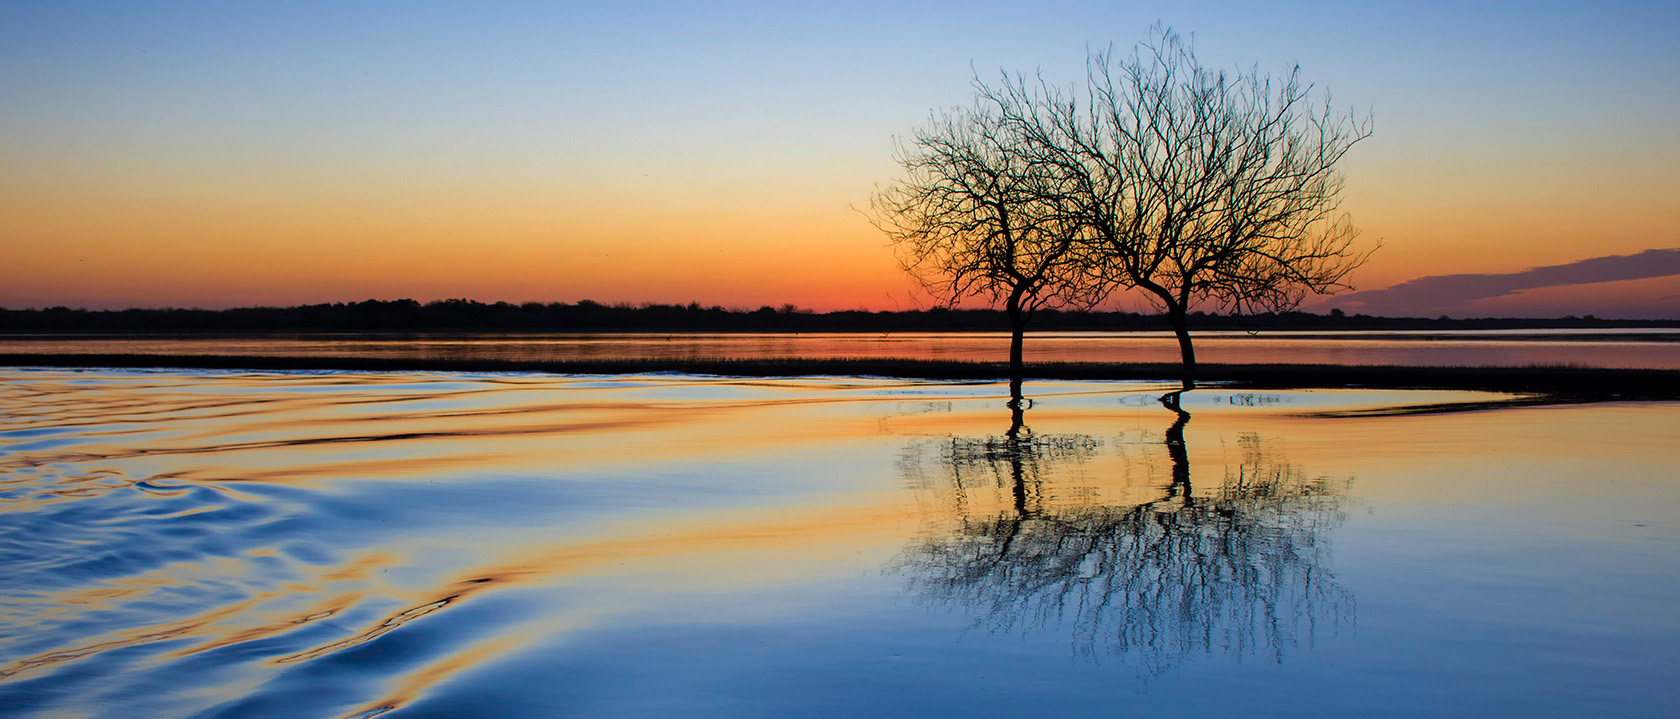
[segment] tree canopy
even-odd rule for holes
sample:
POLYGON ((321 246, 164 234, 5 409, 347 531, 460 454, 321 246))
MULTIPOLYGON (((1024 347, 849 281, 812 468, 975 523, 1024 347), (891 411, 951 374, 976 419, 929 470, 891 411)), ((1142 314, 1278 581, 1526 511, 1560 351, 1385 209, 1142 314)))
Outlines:
POLYGON ((898 247, 906 268, 943 298, 981 297, 1013 307, 1017 301, 1094 304, 1116 290, 1138 290, 1161 306, 1179 339, 1185 366, 1193 371, 1195 360, 1186 317, 1194 307, 1211 306, 1234 312, 1279 312, 1295 308, 1308 293, 1325 294, 1350 288, 1347 278, 1371 253, 1354 245, 1357 232, 1340 208, 1343 180, 1337 166, 1354 145, 1371 134, 1371 120, 1335 112, 1293 68, 1279 78, 1252 70, 1217 70, 1203 67, 1189 44, 1171 30, 1161 29, 1125 57, 1108 50, 1089 54, 1084 86, 1059 87, 1040 77, 1006 73, 995 85, 976 79, 975 109, 943 113, 899 157, 909 176, 876 198, 876 215, 898 247))
POLYGON ((1093 184, 1104 189, 1103 195, 1085 198, 1096 252, 1113 283, 1141 289, 1161 305, 1180 337, 1186 365, 1195 363, 1183 317, 1194 304, 1206 301, 1235 312, 1275 312, 1294 308, 1310 293, 1325 294, 1349 288, 1346 279, 1370 254, 1353 246, 1357 232, 1339 206, 1343 180, 1337 166, 1354 144, 1370 135, 1371 122, 1333 111, 1327 98, 1318 103, 1296 67, 1279 79, 1252 70, 1231 72, 1203 68, 1189 45, 1171 31, 1163 31, 1121 60, 1109 52, 1092 54, 1088 67, 1088 122, 1068 128, 1066 151, 1077 165, 1101 176, 1093 184))
POLYGON ((1004 306, 1012 328, 1011 368, 1018 398, 1024 329, 1033 312, 1044 307, 1088 306, 1096 300, 1100 285, 1088 271, 1092 263, 1079 255, 1082 222, 1073 185, 1081 179, 1058 164, 1044 162, 1020 126, 1007 120, 1021 110, 1010 105, 1011 97, 988 94, 982 85, 974 106, 936 113, 927 126, 916 131, 896 154, 906 176, 873 196, 874 221, 891 237, 904 268, 941 302, 953 305, 967 298, 981 298, 1004 306))

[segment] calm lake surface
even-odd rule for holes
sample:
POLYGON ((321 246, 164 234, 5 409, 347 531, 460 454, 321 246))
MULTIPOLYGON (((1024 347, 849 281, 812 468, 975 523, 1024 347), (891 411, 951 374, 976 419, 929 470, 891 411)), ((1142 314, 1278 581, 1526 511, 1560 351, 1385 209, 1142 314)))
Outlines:
POLYGON ((1622 403, 1394 415, 1405 406, 1499 399, 1468 392, 1195 390, 1180 397, 1181 415, 1160 403, 1169 385, 1117 382, 1029 382, 1032 406, 1015 422, 1000 384, 833 378, 750 380, 672 375, 362 374, 0 369, 0 716, 23 717, 1279 716, 1673 717, 1680 705, 1680 403, 1622 403))
MULTIPOLYGON (((1007 361, 1008 333, 745 333, 741 334, 397 335, 189 336, 0 336, 0 352, 190 354, 538 361, 606 359, 661 359, 686 360, 808 358, 881 358, 1007 361)), ((1434 366, 1575 365, 1601 367, 1680 369, 1680 330, 1648 329, 1433 332, 1196 332, 1197 358, 1203 362, 1434 366)), ((1171 332, 1081 333, 1030 333, 1024 350, 1028 362, 1179 362, 1179 349, 1171 332)))

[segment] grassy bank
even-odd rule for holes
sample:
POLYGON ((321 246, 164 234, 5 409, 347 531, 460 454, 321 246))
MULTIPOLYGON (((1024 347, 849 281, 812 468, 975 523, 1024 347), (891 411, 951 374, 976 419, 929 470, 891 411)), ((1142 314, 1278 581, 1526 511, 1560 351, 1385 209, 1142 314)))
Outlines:
MULTIPOLYGON (((911 378, 996 380, 1008 375, 1004 362, 873 359, 508 361, 369 358, 111 354, 0 354, 0 366, 80 368, 181 368, 239 370, 288 370, 525 372, 568 374, 612 374, 666 372, 762 377, 824 375, 859 375, 911 378)), ((1457 389, 1542 394, 1562 400, 1680 399, 1680 371, 1541 366, 1519 367, 1432 367, 1248 364, 1206 364, 1199 367, 1198 380, 1254 388, 1326 388, 1457 389)), ((1027 375, 1035 379, 1097 380, 1177 380, 1181 367, 1167 363, 1036 363, 1028 366, 1027 375)))

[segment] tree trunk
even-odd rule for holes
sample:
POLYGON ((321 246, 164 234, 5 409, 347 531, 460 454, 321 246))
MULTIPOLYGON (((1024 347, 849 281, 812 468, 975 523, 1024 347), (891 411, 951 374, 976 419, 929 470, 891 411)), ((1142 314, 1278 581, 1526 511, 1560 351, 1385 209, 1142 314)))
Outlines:
POLYGON ((1010 366, 1011 407, 1019 407, 1023 399, 1022 385, 1024 380, 1023 348, 1026 319, 1018 297, 1010 296, 1006 309, 1011 325, 1010 366))
POLYGON ((1184 372, 1183 379, 1186 389, 1191 389, 1196 371, 1196 361, 1192 341, 1187 326, 1187 313, 1185 305, 1174 303, 1168 309, 1168 319, 1177 337, 1181 353, 1184 372))

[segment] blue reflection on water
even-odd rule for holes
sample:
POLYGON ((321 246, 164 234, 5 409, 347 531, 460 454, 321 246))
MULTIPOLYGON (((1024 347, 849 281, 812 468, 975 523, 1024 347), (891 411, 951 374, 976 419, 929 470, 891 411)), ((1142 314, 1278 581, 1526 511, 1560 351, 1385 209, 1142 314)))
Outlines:
POLYGON ((1242 393, 1209 388, 1184 396, 1182 417, 1161 407, 1162 386, 1122 383, 1038 383, 1033 409, 1012 418, 997 385, 833 378, 744 381, 668 376, 550 378, 524 375, 7 371, 0 378, 0 716, 890 716, 1039 714, 1465 716, 1668 716, 1680 711, 1680 487, 1675 405, 1548 408, 1407 417, 1313 417, 1318 412, 1489 398, 1448 393, 1242 393))

